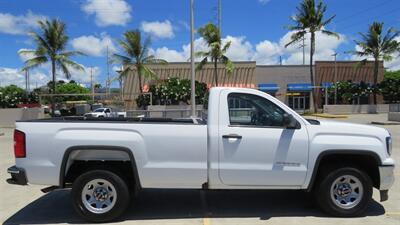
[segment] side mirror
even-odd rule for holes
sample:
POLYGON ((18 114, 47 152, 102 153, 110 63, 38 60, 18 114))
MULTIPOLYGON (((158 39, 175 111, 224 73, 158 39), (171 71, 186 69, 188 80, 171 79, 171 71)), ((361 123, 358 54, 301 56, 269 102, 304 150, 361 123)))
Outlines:
POLYGON ((286 113, 284 113, 283 116, 283 125, 288 129, 294 129, 298 128, 298 124, 297 120, 293 117, 293 115, 286 113))

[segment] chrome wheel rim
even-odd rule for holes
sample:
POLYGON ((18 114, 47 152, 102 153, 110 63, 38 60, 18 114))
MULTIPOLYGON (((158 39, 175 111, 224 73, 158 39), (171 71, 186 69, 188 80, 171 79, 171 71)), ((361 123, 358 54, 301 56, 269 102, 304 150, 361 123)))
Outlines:
POLYGON ((82 192, 81 199, 85 208, 91 212, 97 214, 102 214, 107 212, 111 210, 114 206, 116 202, 117 198, 117 194, 114 185, 108 181, 103 179, 95 179, 88 182, 83 188, 82 192))
POLYGON ((333 183, 330 190, 331 198, 335 205, 343 209, 350 209, 358 205, 363 197, 363 186, 360 180, 354 176, 350 175, 344 175, 336 179, 333 183))

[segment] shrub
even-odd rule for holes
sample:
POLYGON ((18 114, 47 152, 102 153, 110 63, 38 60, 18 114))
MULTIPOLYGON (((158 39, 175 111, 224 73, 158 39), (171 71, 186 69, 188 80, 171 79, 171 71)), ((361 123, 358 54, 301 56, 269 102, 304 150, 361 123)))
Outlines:
MULTIPOLYGON (((177 105, 180 103, 190 104, 191 92, 191 83, 189 79, 182 79, 173 77, 149 86, 149 91, 152 96, 152 103, 160 105, 177 105)), ((207 90, 207 84, 196 81, 196 88, 195 92, 196 98, 196 104, 204 104, 207 90)), ((140 95, 136 100, 138 107, 142 108, 150 104, 150 95, 140 95)))
POLYGON ((379 90, 383 97, 386 103, 395 103, 400 102, 400 77, 385 77, 385 78, 379 85, 379 90))
POLYGON ((37 103, 38 101, 38 97, 35 93, 31 93, 27 94, 24 89, 21 88, 15 85, 11 85, 4 87, 0 87, 0 107, 3 108, 16 108, 18 104, 33 103, 37 103))

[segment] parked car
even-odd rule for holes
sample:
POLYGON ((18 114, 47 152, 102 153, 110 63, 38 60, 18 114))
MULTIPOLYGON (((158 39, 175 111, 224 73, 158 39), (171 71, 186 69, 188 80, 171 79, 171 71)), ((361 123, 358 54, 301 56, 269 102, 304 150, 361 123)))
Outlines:
POLYGON ((94 117, 98 118, 113 117, 126 117, 126 112, 115 112, 110 108, 105 108, 101 107, 103 108, 98 108, 92 112, 84 114, 85 117, 94 117))
POLYGON ((391 157, 391 136, 387 130, 374 126, 328 121, 306 120, 283 103, 268 94, 252 89, 230 88, 217 87, 210 90, 207 121, 195 118, 184 119, 124 118, 83 119, 75 118, 58 118, 18 121, 14 133, 16 165, 8 169, 11 176, 7 183, 23 185, 30 184, 52 185, 47 191, 57 188, 72 188, 71 194, 73 205, 78 214, 90 221, 101 222, 113 220, 122 214, 132 200, 131 196, 143 189, 149 188, 202 189, 301 189, 313 193, 317 203, 325 212, 335 216, 360 216, 367 208, 371 200, 373 186, 380 191, 381 202, 388 199, 388 192, 394 181, 394 161, 391 157))

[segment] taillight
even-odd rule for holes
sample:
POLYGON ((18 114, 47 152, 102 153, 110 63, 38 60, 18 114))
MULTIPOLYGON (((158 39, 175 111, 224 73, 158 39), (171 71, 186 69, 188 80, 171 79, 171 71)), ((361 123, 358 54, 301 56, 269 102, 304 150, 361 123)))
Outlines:
POLYGON ((14 154, 16 158, 25 158, 26 156, 26 152, 25 137, 25 133, 21 131, 17 130, 15 130, 14 133, 14 154))

